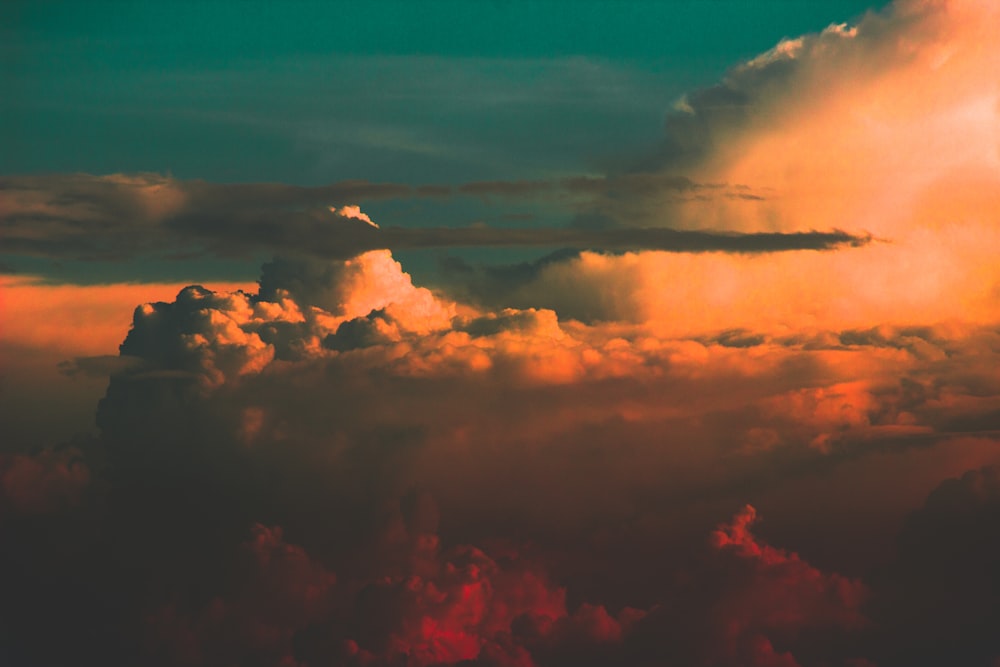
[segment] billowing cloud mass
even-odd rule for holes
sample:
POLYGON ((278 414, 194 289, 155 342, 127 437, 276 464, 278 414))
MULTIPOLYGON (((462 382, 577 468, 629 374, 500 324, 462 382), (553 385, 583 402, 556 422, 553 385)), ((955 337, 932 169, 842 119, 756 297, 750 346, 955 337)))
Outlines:
MULTIPOLYGON (((484 664, 515 665, 640 664, 651 658, 694 664, 854 664, 885 649, 869 606, 880 589, 767 543, 751 532, 757 512, 740 504, 857 460, 868 475, 893 475, 894 465, 870 454, 928 446, 948 449, 957 433, 982 433, 1000 406, 1000 389, 993 378, 998 334, 980 327, 844 330, 780 339, 738 331, 702 338, 661 338, 643 325, 568 321, 545 309, 478 310, 416 286, 385 250, 338 262, 278 259, 264 266, 257 293, 184 288, 174 301, 140 305, 121 353, 98 413, 99 438, 81 443, 77 461, 49 452, 7 461, 3 481, 10 511, 4 528, 17 535, 57 512, 94 527, 77 557, 109 605, 104 629, 83 625, 94 655, 111 662, 155 655, 164 664, 484 664), (124 627, 128 642, 108 635, 124 627)), ((38 607, 18 617, 20 656, 39 655, 56 664, 71 659, 32 632, 48 604, 65 599, 64 584, 38 592, 21 582, 38 607)), ((918 488, 907 505, 886 508, 882 521, 896 522, 921 500, 918 488)), ((821 523, 803 533, 832 530, 849 540, 851 526, 821 523)), ((44 546, 27 540, 17 557, 33 560, 44 546)), ((65 612, 87 604, 87 591, 73 591, 65 612)), ((70 555, 47 554, 66 578, 70 555)), ((999 460, 991 448, 972 453, 984 462, 999 460)), ((869 556, 869 563, 886 562, 889 551, 869 556)))
POLYGON ((697 183, 741 183, 753 197, 679 197, 670 188, 652 189, 640 197, 622 197, 611 191, 587 210, 597 218, 635 225, 664 224, 683 229, 722 229, 789 233, 834 227, 867 230, 877 241, 849 252, 812 255, 793 253, 753 258, 712 254, 706 257, 635 252, 616 257, 586 252, 570 259, 472 275, 471 295, 488 304, 545 305, 571 317, 654 322, 672 334, 732 328, 783 330, 810 327, 866 327, 872 323, 904 325, 955 320, 989 323, 1000 318, 1000 265, 993 259, 1000 244, 1000 89, 992 74, 1000 65, 993 32, 998 9, 988 2, 899 2, 850 26, 832 26, 822 33, 784 40, 772 50, 734 68, 721 84, 687 95, 668 116, 664 144, 637 168, 652 174, 683 173, 697 183))
POLYGON ((826 257, 787 256, 764 262, 686 262, 686 258, 666 258, 644 272, 683 273, 686 285, 698 285, 698 295, 729 308, 753 304, 739 321, 748 322, 759 310, 783 324, 794 314, 842 323, 868 321, 907 323, 932 319, 996 321, 1000 278, 993 256, 1000 243, 996 222, 1000 207, 1000 89, 992 74, 1000 65, 993 29, 1000 17, 994 3, 938 0, 895 3, 880 13, 867 15, 855 26, 832 26, 819 34, 784 40, 772 50, 733 69, 721 84, 687 96, 667 119, 665 141, 648 166, 682 171, 695 181, 742 183, 762 199, 720 198, 679 202, 668 196, 608 201, 605 208, 630 219, 645 220, 666 215, 679 227, 784 231, 821 229, 830 224, 866 230, 889 243, 871 245, 860 252, 826 257), (767 289, 767 304, 759 304, 759 294, 767 289))
MULTIPOLYGON (((838 228, 871 230, 872 241, 831 253, 560 252, 533 264, 497 268, 452 261, 447 285, 421 286, 385 248, 327 259, 277 246, 253 289, 191 287, 136 307, 116 356, 97 348, 66 356, 64 382, 107 376, 94 431, 67 444, 0 454, 0 662, 21 665, 205 665, 427 667, 446 665, 513 667, 700 665, 712 667, 892 667, 995 664, 1000 444, 1000 267, 997 263, 998 115, 996 8, 988 2, 911 1, 779 46, 735 68, 719 86, 688 95, 668 117, 666 141, 641 167, 658 179, 682 169, 694 183, 742 183, 767 197, 684 199, 657 191, 619 201, 619 212, 654 230, 654 209, 684 228, 791 234, 838 228)), ((360 207, 338 203, 339 222, 378 235, 360 207)), ((165 181, 150 220, 177 206, 165 181)), ((587 204, 609 218, 611 200, 596 193, 587 204)))

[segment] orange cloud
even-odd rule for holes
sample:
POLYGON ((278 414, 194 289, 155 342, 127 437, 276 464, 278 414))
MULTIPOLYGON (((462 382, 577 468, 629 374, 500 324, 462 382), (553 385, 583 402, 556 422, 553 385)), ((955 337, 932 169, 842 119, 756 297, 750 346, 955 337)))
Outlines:
POLYGON ((696 159, 677 154, 666 164, 702 183, 725 183, 744 188, 749 197, 678 197, 674 191, 606 202, 625 218, 684 228, 790 232, 837 228, 868 231, 881 241, 847 252, 795 252, 754 257, 715 254, 687 256, 651 252, 615 257, 586 253, 577 259, 546 265, 535 280, 512 295, 517 306, 541 305, 571 317, 648 322, 667 336, 737 328, 771 331, 953 321, 984 323, 1000 319, 1000 225, 1000 86, 994 73, 1000 70, 1000 46, 995 37, 1000 10, 993 2, 901 1, 862 18, 855 27, 833 26, 822 33, 784 41, 768 53, 734 68, 719 85, 693 96, 668 118, 668 131, 677 126, 684 140, 701 142, 696 159))

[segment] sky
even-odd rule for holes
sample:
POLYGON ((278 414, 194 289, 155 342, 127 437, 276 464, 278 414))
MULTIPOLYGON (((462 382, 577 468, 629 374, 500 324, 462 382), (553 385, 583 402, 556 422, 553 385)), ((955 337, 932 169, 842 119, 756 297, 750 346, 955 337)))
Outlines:
POLYGON ((891 667, 1000 665, 1000 261, 1000 42, 1000 7, 987 0, 818 1, 758 0, 433 0, 422 3, 376 2, 6 2, 0 8, 0 661, 13 666, 546 667, 891 667))

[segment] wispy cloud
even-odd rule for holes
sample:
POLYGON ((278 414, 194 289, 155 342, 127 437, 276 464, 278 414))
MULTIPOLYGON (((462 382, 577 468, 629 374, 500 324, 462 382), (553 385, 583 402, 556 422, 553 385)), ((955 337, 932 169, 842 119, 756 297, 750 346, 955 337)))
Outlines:
POLYGON ((144 174, 107 176, 6 177, 1 184, 5 205, 0 220, 4 227, 5 253, 69 259, 118 259, 153 254, 237 256, 265 252, 293 252, 343 258, 376 248, 531 247, 558 247, 613 250, 650 249, 677 252, 710 252, 758 253, 791 250, 827 250, 870 243, 871 235, 832 231, 738 233, 707 230, 678 230, 667 227, 556 228, 412 227, 373 224, 354 202, 365 200, 463 196, 517 198, 602 193, 636 196, 647 191, 702 192, 739 196, 721 186, 702 186, 680 177, 641 176, 613 178, 576 177, 549 181, 483 182, 451 186, 420 186, 351 182, 312 188, 274 184, 215 184, 144 174))
POLYGON ((600 194, 604 196, 640 196, 645 192, 705 193, 741 197, 748 194, 718 185, 699 185, 683 177, 641 176, 564 178, 549 181, 477 182, 454 186, 412 186, 358 182, 344 182, 321 187, 304 187, 275 184, 213 184, 145 174, 133 176, 97 176, 7 177, 0 183, 4 204, 0 218, 5 230, 4 248, 7 253, 71 259, 118 259, 151 253, 197 253, 226 256, 265 252, 298 252, 345 258, 372 249, 475 247, 564 247, 582 249, 651 249, 675 252, 721 252, 754 253, 793 250, 824 250, 870 243, 869 234, 840 231, 774 232, 746 233, 614 225, 601 228, 572 227, 492 228, 480 225, 461 228, 383 226, 379 231, 354 203, 367 200, 430 197, 530 198, 600 194))

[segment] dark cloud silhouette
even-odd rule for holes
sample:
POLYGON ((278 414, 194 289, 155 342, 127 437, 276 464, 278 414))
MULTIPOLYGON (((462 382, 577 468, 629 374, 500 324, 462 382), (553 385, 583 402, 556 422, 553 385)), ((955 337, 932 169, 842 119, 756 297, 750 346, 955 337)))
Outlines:
POLYGON ((390 228, 385 230, 387 248, 452 247, 518 247, 559 246, 572 249, 655 250, 674 252, 696 252, 762 253, 801 250, 830 250, 842 247, 861 247, 873 241, 870 234, 853 234, 840 230, 791 233, 768 232, 752 233, 732 233, 696 230, 678 230, 666 228, 645 228, 588 230, 576 228, 566 229, 494 229, 472 228, 450 229, 413 229, 390 228))
MULTIPOLYGON (((68 259, 121 259, 138 256, 241 256, 264 252, 297 252, 330 258, 347 258, 367 250, 469 247, 535 247, 558 246, 581 249, 654 249, 678 252, 725 252, 752 253, 797 250, 827 250, 870 243, 870 235, 839 231, 732 233, 704 230, 675 230, 664 227, 572 228, 431 228, 374 227, 364 221, 327 208, 333 205, 375 199, 439 195, 435 190, 396 185, 349 182, 313 188, 274 184, 211 184, 200 181, 181 181, 152 174, 129 176, 96 176, 5 177, 1 186, 6 204, 0 218, 5 228, 5 251, 13 254, 68 259)), ((540 192, 599 193, 603 196, 634 195, 649 191, 706 189, 680 177, 646 176, 566 179, 553 182, 542 181, 470 183, 451 190, 455 193, 482 196, 525 196, 540 192)))
POLYGON ((947 480, 931 493, 922 507, 911 514, 898 538, 898 557, 872 578, 877 597, 873 600, 872 613, 880 625, 875 641, 878 664, 887 666, 947 664, 993 665, 1000 656, 1000 640, 996 632, 1000 614, 996 601, 1000 595, 1000 580, 995 567, 1000 551, 1000 467, 993 465, 967 472, 959 478, 947 480))

